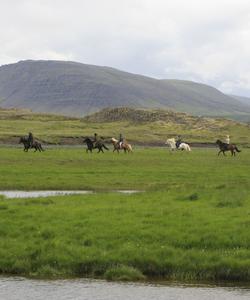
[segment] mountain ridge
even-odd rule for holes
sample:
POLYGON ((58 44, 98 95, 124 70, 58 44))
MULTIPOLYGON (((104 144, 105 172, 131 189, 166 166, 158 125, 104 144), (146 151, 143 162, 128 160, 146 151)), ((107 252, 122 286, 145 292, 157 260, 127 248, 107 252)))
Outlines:
POLYGON ((30 109, 35 112, 49 112, 73 116, 83 116, 100 110, 107 107, 119 107, 123 106, 137 108, 149 108, 170 109, 178 111, 182 111, 196 115, 224 116, 243 115, 250 115, 250 105, 242 103, 233 97, 224 94, 218 90, 210 86, 190 81, 170 79, 157 79, 138 74, 134 74, 105 66, 100 66, 78 63, 79 62, 63 61, 27 60, 12 64, 0 66, 0 106, 8 108, 13 107, 30 109))

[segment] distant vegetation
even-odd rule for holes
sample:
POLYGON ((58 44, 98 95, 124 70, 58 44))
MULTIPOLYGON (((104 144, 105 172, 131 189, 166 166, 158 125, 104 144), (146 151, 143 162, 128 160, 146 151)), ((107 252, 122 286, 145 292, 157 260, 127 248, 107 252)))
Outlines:
POLYGON ((210 86, 189 81, 177 80, 160 80, 144 76, 132 74, 111 68, 83 64, 74 62, 58 61, 36 61, 28 60, 13 64, 0 66, 0 106, 8 108, 12 107, 25 108, 31 109, 35 112, 58 113, 66 115, 82 117, 83 116, 107 107, 118 107, 123 106, 130 107, 172 109, 179 111, 187 112, 195 115, 228 116, 233 118, 249 120, 250 110, 250 104, 244 103, 233 97, 224 94, 210 86))
POLYGON ((57 115, 41 114, 35 114, 28 110, 8 109, 0 109, 0 142, 7 144, 17 144, 19 137, 32 131, 36 138, 45 143, 60 144, 82 144, 83 137, 92 136, 96 132, 108 142, 112 136, 118 137, 120 131, 124 134, 128 141, 134 144, 151 145, 163 145, 168 137, 176 136, 180 134, 186 142, 197 143, 214 143, 217 138, 224 139, 226 134, 230 134, 232 142, 238 143, 246 146, 250 144, 250 125, 220 118, 216 119, 203 117, 195 117, 187 114, 164 110, 134 109, 123 107, 124 108, 105 109, 99 112, 81 119, 57 115))

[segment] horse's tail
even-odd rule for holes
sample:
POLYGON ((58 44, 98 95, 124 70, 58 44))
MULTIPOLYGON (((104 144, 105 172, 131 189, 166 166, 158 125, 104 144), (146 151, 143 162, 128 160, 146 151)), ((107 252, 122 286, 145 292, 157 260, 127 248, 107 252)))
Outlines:
POLYGON ((132 146, 129 144, 128 143, 128 148, 129 152, 133 152, 132 146))
POLYGON ((241 152, 241 150, 239 150, 235 145, 235 149, 237 152, 241 152))
POLYGON ((109 148, 103 144, 101 145, 105 148, 103 149, 109 150, 109 148))

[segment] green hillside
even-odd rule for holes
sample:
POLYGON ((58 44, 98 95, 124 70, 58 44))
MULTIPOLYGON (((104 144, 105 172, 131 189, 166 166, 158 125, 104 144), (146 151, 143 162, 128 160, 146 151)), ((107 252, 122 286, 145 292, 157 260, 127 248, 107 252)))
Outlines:
POLYGON ((124 134, 127 140, 134 144, 151 145, 164 145, 166 139, 181 134, 183 139, 191 143, 213 143, 218 138, 224 139, 226 134, 230 134, 233 142, 245 145, 250 145, 250 126, 247 124, 220 118, 195 117, 187 114, 164 110, 154 110, 123 108, 116 108, 112 109, 105 109, 99 112, 83 118, 77 118, 48 114, 37 114, 27 110, 5 109, 0 109, 0 142, 6 144, 17 144, 20 136, 26 135, 31 130, 36 137, 45 143, 60 144, 82 144, 83 137, 92 136, 96 132, 108 142, 112 136, 118 136, 121 131, 124 134))

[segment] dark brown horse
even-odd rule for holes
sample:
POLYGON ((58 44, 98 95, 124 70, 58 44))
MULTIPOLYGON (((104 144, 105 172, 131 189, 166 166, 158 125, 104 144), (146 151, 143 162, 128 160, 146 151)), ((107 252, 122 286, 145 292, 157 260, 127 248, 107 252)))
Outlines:
POLYGON ((219 147, 220 151, 218 152, 218 156, 219 156, 221 152, 222 152, 225 157, 225 152, 227 151, 231 151, 231 156, 235 156, 236 154, 236 152, 241 152, 237 147, 235 144, 230 144, 224 143, 220 140, 217 140, 216 143, 219 147))
POLYGON ((34 153, 35 152, 38 150, 39 152, 44 151, 45 151, 42 147, 41 143, 40 143, 37 141, 33 140, 31 144, 29 138, 25 137, 21 137, 19 141, 19 145, 21 142, 24 146, 24 151, 27 152, 28 152, 29 149, 35 149, 34 153))
POLYGON ((95 141, 95 142, 91 140, 91 139, 87 137, 87 138, 84 139, 83 142, 86 143, 87 147, 86 152, 90 151, 92 154, 92 150, 94 149, 98 149, 98 152, 97 153, 101 152, 104 153, 103 148, 107 150, 109 150, 107 146, 105 146, 105 144, 101 141, 95 141))

